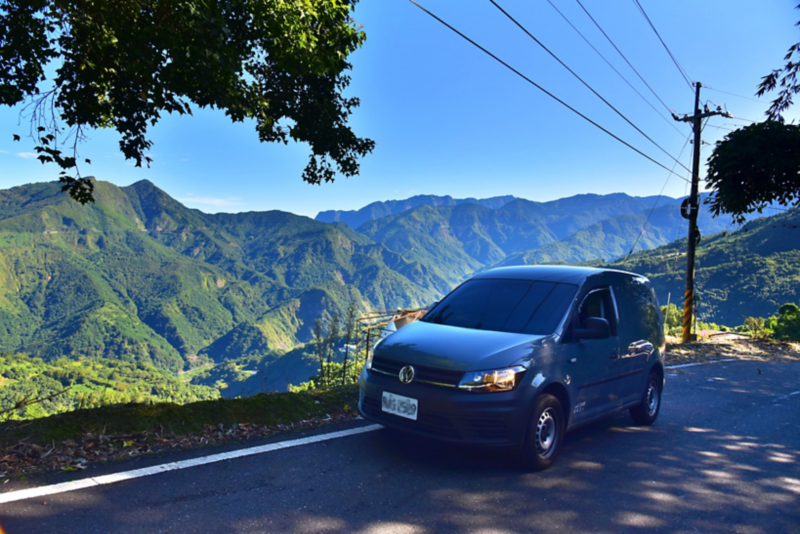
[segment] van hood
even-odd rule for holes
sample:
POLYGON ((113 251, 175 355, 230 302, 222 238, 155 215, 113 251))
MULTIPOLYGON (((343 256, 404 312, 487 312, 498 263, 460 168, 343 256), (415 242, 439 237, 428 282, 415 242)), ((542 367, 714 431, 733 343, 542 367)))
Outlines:
POLYGON ((386 337, 375 350, 375 358, 394 360, 403 363, 463 372, 505 367, 531 358, 538 342, 547 336, 488 331, 441 325, 417 321, 386 337))

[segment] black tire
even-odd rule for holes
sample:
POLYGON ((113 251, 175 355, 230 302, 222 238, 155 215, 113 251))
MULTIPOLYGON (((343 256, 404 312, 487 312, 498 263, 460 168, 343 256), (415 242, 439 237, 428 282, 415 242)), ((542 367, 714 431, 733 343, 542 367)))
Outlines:
POLYGON ((657 418, 660 411, 663 381, 657 373, 653 372, 649 376, 647 380, 642 398, 638 405, 630 409, 630 414, 635 423, 642 425, 651 425, 657 418))
POLYGON ((526 434, 526 438, 521 453, 521 460, 528 469, 535 471, 539 471, 549 468, 555 461, 560 450, 564 435, 565 427, 565 420, 561 403, 557 398, 549 394, 541 394, 535 399, 531 417, 526 434))

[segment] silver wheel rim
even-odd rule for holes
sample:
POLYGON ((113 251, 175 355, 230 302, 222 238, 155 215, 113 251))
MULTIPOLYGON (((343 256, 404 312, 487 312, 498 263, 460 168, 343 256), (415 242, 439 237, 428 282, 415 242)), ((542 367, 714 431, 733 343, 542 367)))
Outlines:
POLYGON ((536 432, 536 447, 538 456, 545 459, 551 456, 555 448, 555 443, 557 439, 557 423, 552 408, 547 408, 542 413, 537 421, 536 432))
POLYGON ((649 416, 654 416, 658 410, 659 402, 658 388, 655 382, 650 382, 646 394, 646 401, 648 413, 649 416))

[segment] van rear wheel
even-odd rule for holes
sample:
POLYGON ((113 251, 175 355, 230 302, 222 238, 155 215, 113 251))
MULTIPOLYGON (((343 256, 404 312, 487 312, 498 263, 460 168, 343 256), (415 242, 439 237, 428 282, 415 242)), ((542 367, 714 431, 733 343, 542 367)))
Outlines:
POLYGON ((648 378, 641 401, 638 405, 630 409, 630 414, 635 423, 643 425, 651 425, 656 419, 660 411, 662 386, 663 382, 657 373, 651 373, 648 378))
POLYGON ((544 470, 552 465, 555 461, 563 440, 565 425, 563 411, 560 401, 554 396, 547 394, 542 394, 536 398, 526 434, 526 438, 522 451, 522 460, 525 466, 534 471, 544 470))

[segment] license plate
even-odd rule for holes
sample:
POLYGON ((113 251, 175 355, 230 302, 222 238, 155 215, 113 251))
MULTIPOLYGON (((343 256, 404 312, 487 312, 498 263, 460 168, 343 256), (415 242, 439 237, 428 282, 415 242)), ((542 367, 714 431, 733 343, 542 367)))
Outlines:
POLYGON ((407 397, 390 393, 384 391, 382 397, 382 411, 413 420, 417 420, 418 404, 417 399, 407 397))

